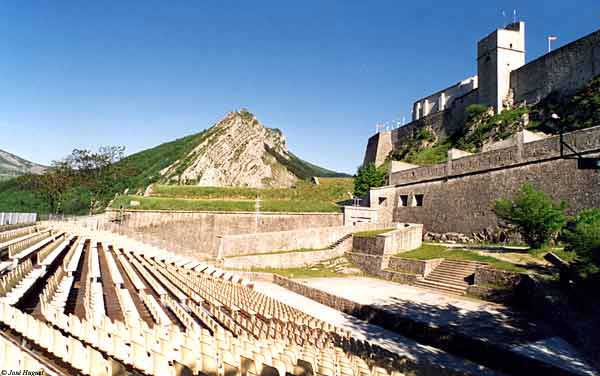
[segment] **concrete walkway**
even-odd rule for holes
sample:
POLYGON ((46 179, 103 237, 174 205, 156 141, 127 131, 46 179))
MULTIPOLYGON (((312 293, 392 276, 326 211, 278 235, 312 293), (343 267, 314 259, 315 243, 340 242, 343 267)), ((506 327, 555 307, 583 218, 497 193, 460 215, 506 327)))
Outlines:
POLYGON ((377 326, 369 324, 361 320, 316 302, 272 283, 257 281, 254 288, 263 293, 322 320, 351 331, 354 337, 358 339, 366 340, 402 357, 409 359, 414 362, 424 364, 434 364, 442 368, 453 371, 458 374, 487 375, 496 375, 499 374, 485 367, 452 355, 438 349, 420 344, 415 341, 377 326))

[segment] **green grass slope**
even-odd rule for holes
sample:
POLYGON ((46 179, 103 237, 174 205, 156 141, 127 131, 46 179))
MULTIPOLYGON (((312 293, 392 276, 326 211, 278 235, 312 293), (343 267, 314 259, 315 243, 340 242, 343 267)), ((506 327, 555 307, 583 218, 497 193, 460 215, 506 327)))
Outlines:
POLYGON ((144 210, 169 210, 232 211, 256 211, 256 198, 260 197, 260 210, 266 212, 340 212, 340 206, 348 201, 350 197, 348 193, 353 191, 353 178, 321 178, 319 186, 300 180, 293 188, 267 188, 263 189, 239 187, 207 187, 157 184, 153 186, 151 197, 145 197, 125 195, 117 198, 112 204, 112 208, 132 208, 144 210), (139 205, 131 207, 131 201, 137 201, 139 205))

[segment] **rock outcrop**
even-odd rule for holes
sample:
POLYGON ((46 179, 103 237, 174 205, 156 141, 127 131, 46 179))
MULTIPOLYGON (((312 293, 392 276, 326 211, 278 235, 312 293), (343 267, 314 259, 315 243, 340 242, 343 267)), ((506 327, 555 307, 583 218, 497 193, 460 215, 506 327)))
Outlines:
POLYGON ((46 167, 30 162, 15 155, 2 150, 0 150, 0 180, 2 180, 26 174, 40 174, 45 171, 46 167))
POLYGON ((296 171, 300 167, 315 167, 297 158, 288 150, 285 138, 280 130, 265 127, 257 120, 255 116, 245 109, 228 114, 215 125, 198 136, 202 138, 200 143, 188 154, 161 171, 163 182, 182 184, 191 184, 203 186, 230 186, 263 188, 268 187, 291 187, 298 178, 307 178, 296 171))

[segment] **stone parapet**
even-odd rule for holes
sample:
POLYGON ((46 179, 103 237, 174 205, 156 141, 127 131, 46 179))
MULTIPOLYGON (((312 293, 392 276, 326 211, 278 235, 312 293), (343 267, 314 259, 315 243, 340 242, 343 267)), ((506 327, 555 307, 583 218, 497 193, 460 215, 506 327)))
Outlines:
POLYGON ((412 250, 420 247, 422 243, 422 232, 423 226, 420 224, 399 223, 394 225, 395 230, 390 231, 370 237, 362 237, 354 236, 352 248, 355 252, 374 255, 381 255, 390 256, 399 252, 412 250))

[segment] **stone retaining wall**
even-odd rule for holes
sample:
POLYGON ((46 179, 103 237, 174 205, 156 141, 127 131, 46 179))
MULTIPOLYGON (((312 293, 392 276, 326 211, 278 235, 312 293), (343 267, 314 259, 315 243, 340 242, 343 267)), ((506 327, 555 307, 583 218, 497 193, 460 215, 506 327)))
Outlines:
POLYGON ((393 282, 410 284, 416 281, 418 275, 410 272, 390 270, 388 268, 388 264, 391 258, 390 256, 385 256, 365 254, 354 252, 348 252, 344 255, 362 271, 370 275, 376 276, 393 282))
POLYGON ((282 231, 224 235, 219 236, 218 257, 225 257, 264 253, 270 253, 274 251, 289 251, 301 249, 322 249, 331 245, 345 236, 354 232, 383 229, 393 226, 392 224, 379 224, 361 223, 354 226, 337 226, 319 227, 282 231))
POLYGON ((508 288, 515 288, 521 281, 525 274, 520 273, 505 271, 492 268, 488 267, 478 267, 475 272, 475 277, 474 281, 475 285, 485 286, 488 285, 501 287, 508 288))
MULTIPOLYGON (((343 223, 343 215, 339 213, 263 213, 235 212, 150 211, 146 210, 125 210, 122 224, 110 222, 110 219, 118 216, 118 210, 108 210, 103 221, 98 227, 114 232, 127 235, 147 242, 159 244, 163 248, 170 249, 179 254, 192 257, 202 254, 207 254, 216 257, 220 244, 219 236, 245 234, 251 234, 328 227, 341 227, 343 223)), ((319 246, 309 246, 304 248, 322 248, 330 244, 319 246)), ((302 248, 290 246, 288 250, 302 248)), ((255 253, 248 247, 248 253, 255 253)), ((271 248, 267 251, 275 250, 278 248, 271 248)))
POLYGON ((223 258, 223 267, 237 269, 246 269, 254 267, 269 268, 289 268, 306 266, 315 264, 321 261, 343 256, 345 251, 351 249, 351 239, 349 238, 334 249, 330 249, 311 251, 302 251, 271 254, 251 255, 223 258))
POLYGON ((427 275, 444 260, 442 259, 444 258, 427 260, 407 259, 399 257, 390 257, 388 267, 391 270, 400 272, 417 274, 423 276, 427 275))
MULTIPOLYGON (((561 159, 559 137, 549 137, 542 140, 526 143, 503 149, 490 151, 447 161, 445 163, 405 170, 391 174, 390 186, 370 189, 371 207, 380 208, 379 201, 386 205, 385 210, 393 210, 393 221, 402 222, 423 223, 426 231, 439 233, 456 232, 466 234, 478 233, 488 229, 494 233, 499 227, 497 217, 492 209, 491 203, 500 198, 512 198, 524 183, 530 183, 547 194, 555 201, 563 200, 567 202, 569 214, 574 214, 583 209, 600 206, 600 174, 592 170, 579 170, 575 159, 561 159), (406 205, 415 196, 422 198, 419 206, 406 205)), ((600 127, 594 127, 565 134, 565 141, 583 155, 590 157, 600 155, 600 127)))
POLYGON ((423 226, 419 224, 400 223, 393 226, 397 229, 370 237, 354 237, 352 247, 355 252, 366 254, 379 255, 392 255, 399 252, 412 250, 421 246, 422 242, 422 232, 423 226))

